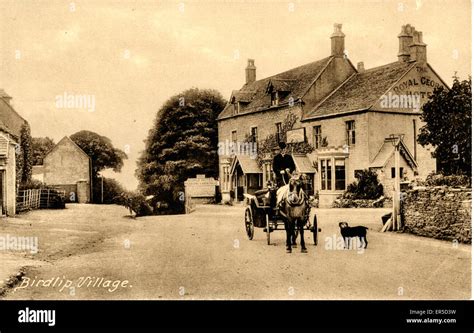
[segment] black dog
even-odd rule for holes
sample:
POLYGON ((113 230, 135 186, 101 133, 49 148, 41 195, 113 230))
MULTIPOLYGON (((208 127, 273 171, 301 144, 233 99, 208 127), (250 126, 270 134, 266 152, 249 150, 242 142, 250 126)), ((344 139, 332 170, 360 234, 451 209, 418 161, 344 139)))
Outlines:
POLYGON ((362 245, 362 241, 363 239, 365 244, 364 248, 367 248, 368 242, 366 237, 368 228, 363 226, 349 227, 347 222, 341 222, 340 221, 339 226, 341 230, 341 234, 344 240, 344 245, 346 249, 346 241, 347 243, 347 248, 349 248, 351 238, 355 237, 359 237, 359 239, 362 245))

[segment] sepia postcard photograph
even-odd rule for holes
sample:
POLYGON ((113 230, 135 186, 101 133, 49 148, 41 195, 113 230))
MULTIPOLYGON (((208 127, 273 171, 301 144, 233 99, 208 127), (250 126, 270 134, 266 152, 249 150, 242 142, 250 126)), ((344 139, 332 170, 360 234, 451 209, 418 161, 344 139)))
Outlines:
MULTIPOLYGON (((464 301, 472 299, 472 110, 471 77, 472 3, 467 0, 292 0, 288 1, 46 0, 0 0, 0 301, 158 301, 235 300, 376 301, 464 301)), ((455 309, 434 307, 402 314, 405 321, 424 319, 447 327, 456 321, 455 309)), ((54 312, 40 312, 41 307, 22 306, 15 321, 55 326, 54 312)))

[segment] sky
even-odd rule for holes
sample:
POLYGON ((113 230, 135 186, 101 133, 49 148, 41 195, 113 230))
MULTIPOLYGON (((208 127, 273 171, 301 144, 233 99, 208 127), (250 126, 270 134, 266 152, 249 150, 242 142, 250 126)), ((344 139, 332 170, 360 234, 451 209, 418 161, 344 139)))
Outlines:
POLYGON ((0 85, 12 98, 13 107, 30 123, 33 137, 48 136, 57 141, 80 130, 90 130, 110 138, 115 146, 127 152, 129 157, 120 174, 106 171, 104 175, 118 179, 127 189, 133 189, 138 185, 135 177, 136 161, 144 147, 144 141, 159 109, 168 98, 192 87, 217 89, 227 100, 234 89, 239 89, 244 83, 244 70, 248 58, 254 59, 259 79, 326 57, 330 54, 330 38, 334 23, 342 23, 347 53, 353 64, 363 60, 366 69, 397 61, 398 36, 402 25, 409 23, 422 32, 427 48, 427 60, 446 83, 451 84, 455 71, 462 80, 471 74, 471 5, 469 0, 367 1, 336 0, 316 1, 113 1, 106 0, 68 1, 0 0, 0 85), (94 105, 61 104, 63 98, 87 96, 94 105))

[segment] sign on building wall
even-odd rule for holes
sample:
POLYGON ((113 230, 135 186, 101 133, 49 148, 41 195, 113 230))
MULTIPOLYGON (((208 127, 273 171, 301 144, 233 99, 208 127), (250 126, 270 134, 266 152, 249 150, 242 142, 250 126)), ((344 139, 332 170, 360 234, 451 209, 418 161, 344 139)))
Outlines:
POLYGON ((290 130, 286 132, 286 143, 295 143, 304 142, 306 141, 305 128, 303 128, 305 127, 301 128, 290 130))
POLYGON ((417 65, 398 82, 395 84, 389 92, 380 97, 379 107, 383 109, 389 109, 419 111, 433 93, 435 88, 444 86, 444 85, 440 78, 426 65, 417 65))

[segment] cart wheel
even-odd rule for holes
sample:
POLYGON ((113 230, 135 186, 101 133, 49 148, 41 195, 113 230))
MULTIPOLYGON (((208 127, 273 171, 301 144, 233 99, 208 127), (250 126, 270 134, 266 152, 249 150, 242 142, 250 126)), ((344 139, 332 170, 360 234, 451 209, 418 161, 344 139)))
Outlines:
POLYGON ((317 246, 318 244, 318 234, 319 230, 318 226, 317 217, 315 213, 313 220, 313 237, 314 245, 317 246))
POLYGON ((252 241, 254 234, 254 226, 252 213, 250 207, 247 207, 245 211, 245 227, 247 235, 250 241, 251 239, 252 241))
POLYGON ((268 214, 264 215, 266 216, 266 229, 267 241, 267 245, 270 245, 270 225, 269 216, 268 214))

